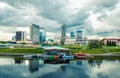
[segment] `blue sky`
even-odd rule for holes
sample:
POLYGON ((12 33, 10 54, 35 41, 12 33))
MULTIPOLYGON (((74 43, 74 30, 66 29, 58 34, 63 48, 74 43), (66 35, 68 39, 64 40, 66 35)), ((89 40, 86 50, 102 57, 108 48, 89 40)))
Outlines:
POLYGON ((120 0, 0 0, 0 40, 9 40, 15 34, 15 30, 16 31, 22 30, 27 32, 28 37, 29 39, 29 29, 30 25, 34 23, 47 28, 47 36, 50 38, 54 38, 54 36, 56 36, 60 34, 60 28, 62 24, 66 24, 67 26, 67 33, 69 34, 70 31, 75 31, 79 29, 82 29, 84 33, 84 37, 94 38, 113 37, 120 37, 120 5, 120 0))

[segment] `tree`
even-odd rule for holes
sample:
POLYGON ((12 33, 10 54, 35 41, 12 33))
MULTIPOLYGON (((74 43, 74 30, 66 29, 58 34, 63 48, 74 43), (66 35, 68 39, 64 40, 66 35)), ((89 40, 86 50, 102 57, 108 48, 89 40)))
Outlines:
POLYGON ((89 49, 94 48, 102 48, 103 42, 104 41, 94 40, 90 40, 88 44, 88 48, 91 48, 89 49))

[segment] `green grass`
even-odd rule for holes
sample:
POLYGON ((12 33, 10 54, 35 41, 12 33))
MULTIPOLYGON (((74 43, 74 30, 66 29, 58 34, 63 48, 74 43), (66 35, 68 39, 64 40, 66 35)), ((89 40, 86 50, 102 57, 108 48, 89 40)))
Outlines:
POLYGON ((77 53, 81 52, 84 53, 97 54, 102 54, 110 52, 114 52, 112 53, 116 52, 120 52, 120 46, 115 47, 113 46, 103 46, 103 48, 95 48, 91 49, 85 48, 82 46, 62 46, 65 48, 69 48, 70 49, 70 53, 77 53))
POLYGON ((4 48, 2 49, 0 49, 0 53, 39 53, 37 54, 42 53, 43 53, 43 50, 41 49, 30 49, 26 48, 28 49, 24 48, 14 48, 16 49, 12 48, 14 49, 4 48))
MULTIPOLYGON (((111 47, 105 46, 102 48, 95 48, 91 49, 85 48, 82 46, 61 46, 64 48, 69 48, 70 49, 70 53, 77 53, 81 52, 84 53, 97 54, 102 54, 110 52, 114 52, 112 53, 116 52, 120 52, 120 47, 111 47)), ((2 48, 1 50, 0 48, 0 53, 35 53, 40 54, 44 52, 44 50, 39 48, 38 49, 32 48, 15 48, 11 49, 7 48, 2 48)))
POLYGON ((103 49, 78 49, 80 50, 76 49, 74 50, 72 49, 71 48, 70 53, 81 53, 79 52, 84 53, 97 54, 102 54, 107 52, 103 49))
POLYGON ((82 49, 84 47, 82 46, 61 46, 64 48, 75 49, 82 49))

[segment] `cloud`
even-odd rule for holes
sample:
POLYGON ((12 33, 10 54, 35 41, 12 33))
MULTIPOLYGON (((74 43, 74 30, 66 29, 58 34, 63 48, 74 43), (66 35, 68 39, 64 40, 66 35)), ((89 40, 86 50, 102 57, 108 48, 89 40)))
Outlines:
MULTIPOLYGON (((91 34, 96 35, 102 37, 106 37, 110 36, 115 33, 114 31, 116 30, 116 33, 118 33, 120 32, 119 28, 120 30, 119 24, 120 26, 119 18, 117 17, 120 17, 120 10, 119 3, 120 5, 120 0, 58 0, 54 1, 48 0, 36 0, 38 1, 32 0, 15 0, 17 1, 11 0, 0 0, 0 27, 11 27, 12 30, 12 27, 27 27, 29 28, 31 24, 38 24, 38 25, 46 27, 48 33, 55 33, 53 32, 61 33, 56 31, 60 31, 60 26, 62 26, 62 24, 66 24, 67 26, 67 33, 68 33, 72 30, 72 31, 76 31, 77 29, 81 29, 84 30, 84 34, 88 34, 84 36, 91 36, 91 34), (109 35, 104 35, 107 33, 109 35), (103 28, 104 26, 104 30, 103 28), (75 29, 73 30, 71 29, 75 29)), ((115 37, 117 37, 120 35, 118 34, 116 34, 115 37)), ((10 32, 8 29, 9 33, 13 33, 14 32, 10 32)), ((3 32, 2 28, 1 31, 3 32)), ((53 36, 52 34, 51 36, 53 36)))

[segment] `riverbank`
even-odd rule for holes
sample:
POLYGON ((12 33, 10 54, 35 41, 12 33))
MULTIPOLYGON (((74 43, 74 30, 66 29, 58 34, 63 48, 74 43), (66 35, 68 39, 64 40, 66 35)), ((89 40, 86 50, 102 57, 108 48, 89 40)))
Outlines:
POLYGON ((42 49, 30 48, 2 48, 1 50, 0 48, 0 53, 22 53, 25 54, 23 53, 36 54, 41 54, 45 51, 42 49))
MULTIPOLYGON (((72 46, 68 46, 64 48, 68 48, 69 49, 71 54, 77 53, 81 53, 79 52, 83 53, 96 54, 100 54, 113 53, 120 53, 120 47, 109 47, 97 48, 91 49, 83 48, 79 46, 79 47, 72 46)), ((21 53, 25 54, 23 53, 34 54, 40 54, 44 53, 44 50, 41 48, 0 48, 0 53, 21 53)))
POLYGON ((115 47, 105 46, 101 47, 103 48, 94 48, 90 49, 84 46, 62 46, 65 48, 69 48, 70 49, 70 53, 80 53, 78 52, 85 53, 96 54, 100 54, 113 53, 120 53, 120 46, 115 47))

